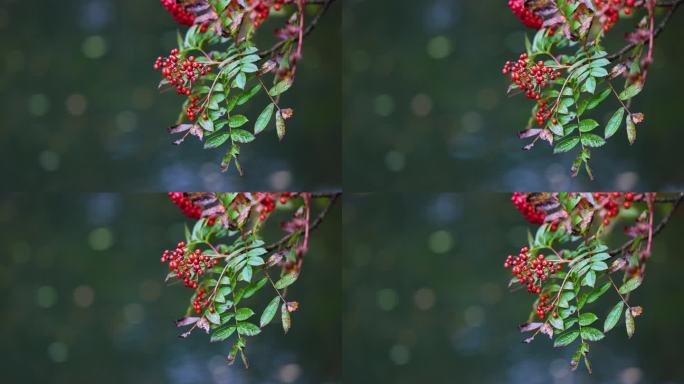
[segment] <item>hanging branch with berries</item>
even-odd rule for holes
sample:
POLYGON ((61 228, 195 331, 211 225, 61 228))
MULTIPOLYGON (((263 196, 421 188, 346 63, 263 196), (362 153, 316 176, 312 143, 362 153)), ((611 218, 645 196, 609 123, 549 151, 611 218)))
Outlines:
POLYGON ((663 197, 654 193, 516 193, 512 197, 512 202, 530 223, 540 225, 535 234, 528 233, 528 244, 517 253, 506 258, 504 267, 511 270, 512 277, 508 287, 524 289, 535 297, 528 321, 520 326, 520 332, 533 332, 523 341, 530 344, 540 332, 554 340, 554 347, 565 347, 578 341, 576 352, 571 361, 573 371, 583 361, 590 374, 591 368, 588 356, 591 342, 602 340, 606 333, 614 328, 623 316, 627 335, 630 339, 635 333, 635 318, 643 314, 643 309, 630 300, 630 294, 640 286, 644 280, 647 263, 650 257, 653 238, 663 230, 684 199, 684 194, 663 197), (611 250, 605 239, 616 227, 618 220, 628 222, 623 232, 631 239, 619 247, 611 250), (654 220, 657 205, 669 206, 657 225, 654 220), (601 297, 609 306, 601 309, 596 303, 601 297), (612 291, 612 299, 605 295, 612 291))
POLYGON ((665 1, 651 0, 508 0, 509 7, 525 26, 538 30, 532 41, 525 40, 526 51, 515 60, 506 62, 502 72, 510 78, 509 94, 523 93, 535 103, 526 128, 519 133, 520 139, 533 139, 522 148, 529 151, 540 139, 549 143, 556 154, 579 150, 571 168, 571 174, 576 177, 582 167, 593 180, 590 164, 591 149, 604 146, 609 138, 616 134, 624 124, 629 144, 634 144, 637 134, 637 125, 644 121, 644 115, 631 109, 632 101, 643 89, 653 57, 654 41, 684 0, 665 1), (617 22, 624 18, 636 18, 637 23, 633 31, 625 35, 628 45, 611 55, 603 48, 603 41, 617 22), (614 97, 617 108, 608 121, 603 124, 587 115, 610 97, 614 97), (601 124, 604 132, 597 133, 601 124), (623 85, 616 84, 622 79, 623 85))
POLYGON ((286 334, 292 325, 291 314, 297 310, 299 303, 288 298, 288 287, 296 282, 302 271, 302 262, 307 251, 310 234, 319 226, 339 197, 339 193, 322 194, 302 193, 192 193, 172 192, 168 195, 184 214, 196 221, 191 230, 186 226, 185 240, 178 243, 175 249, 163 251, 160 262, 168 264, 167 282, 182 284, 193 291, 185 316, 176 322, 177 327, 190 327, 179 336, 184 338, 197 328, 211 334, 211 342, 231 340, 232 346, 228 355, 228 362, 232 363, 239 354, 244 364, 249 366, 245 351, 247 337, 258 335, 280 311, 280 322, 286 334), (279 240, 269 243, 262 238, 262 231, 275 211, 291 212, 288 220, 279 223, 284 235, 279 240), (250 319, 257 314, 250 306, 248 299, 258 293, 266 294, 268 290, 272 298, 259 315, 258 322, 250 319), (317 200, 328 201, 315 217, 314 206, 317 200))
POLYGON ((162 4, 179 24, 190 26, 184 38, 178 35, 178 47, 171 50, 169 56, 157 58, 153 67, 163 75, 159 87, 162 91, 169 89, 186 98, 176 124, 169 128, 169 133, 182 135, 174 144, 181 144, 190 134, 204 142, 204 149, 228 147, 220 167, 225 172, 233 163, 241 176, 243 172, 238 160, 242 144, 251 142, 272 124, 280 141, 284 138, 286 131, 285 121, 293 117, 293 109, 283 106, 280 98, 293 84, 298 63, 302 57, 303 40, 315 27, 334 0, 161 0, 162 4), (272 12, 285 17, 285 24, 274 32, 278 41, 269 49, 260 52, 254 43, 254 37, 272 12), (239 112, 239 108, 249 102, 262 103, 253 98, 262 94, 264 106, 249 130, 244 127, 251 119, 239 112), (307 25, 305 10, 310 7, 318 9, 307 25))

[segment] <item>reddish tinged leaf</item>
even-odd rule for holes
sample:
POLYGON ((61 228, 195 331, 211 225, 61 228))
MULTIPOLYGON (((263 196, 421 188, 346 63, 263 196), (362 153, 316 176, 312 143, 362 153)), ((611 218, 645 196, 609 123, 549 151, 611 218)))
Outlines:
POLYGON ((613 273, 620 270, 623 270, 626 264, 626 262, 624 259, 620 258, 621 259, 616 259, 611 265, 608 271, 608 272, 612 274, 613 273))
POLYGON ((167 129, 170 134, 174 134, 183 132, 187 131, 193 127, 193 125, 191 124, 181 124, 170 127, 167 129))
POLYGON ((631 313, 633 317, 637 317, 641 316, 643 312, 643 308, 640 306, 635 306, 630 308, 631 313))
POLYGON ((198 317, 183 317, 185 318, 178 319, 175 323, 177 327, 181 327, 191 325, 197 322, 200 318, 198 317))
POLYGON ((554 332, 552 327, 548 323, 544 323, 540 328, 540 332, 549 336, 550 339, 554 338, 553 337, 554 332))
POLYGON ((266 267, 269 268, 270 268, 278 264, 282 261, 283 257, 283 255, 279 253, 274 253, 274 254, 270 256, 266 263, 266 267))
POLYGON ((519 328, 520 332, 527 332, 535 330, 541 327, 543 323, 539 322, 534 322, 530 323, 525 323, 520 325, 519 328))
POLYGON ((295 301, 290 301, 292 302, 287 302, 287 309, 289 313, 295 312, 298 308, 299 304, 295 301))
POLYGON ((206 333, 208 334, 210 331, 210 325, 206 318, 203 317, 199 320, 198 320, 196 324, 197 324, 198 328, 205 330, 206 333))
POLYGON ((538 136, 541 132, 542 130, 538 128, 528 128, 518 133, 518 137, 521 139, 527 138, 534 137, 538 136))

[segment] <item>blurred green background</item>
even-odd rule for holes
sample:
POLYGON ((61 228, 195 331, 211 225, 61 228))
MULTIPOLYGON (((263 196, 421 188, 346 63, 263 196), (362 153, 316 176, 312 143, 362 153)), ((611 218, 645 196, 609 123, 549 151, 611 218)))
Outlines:
MULTIPOLYGON (((392 2, 365 0, 345 0, 343 14, 343 96, 345 107, 343 142, 345 187, 354 191, 426 191, 597 190, 682 190, 684 175, 675 165, 683 162, 681 147, 684 135, 681 113, 681 91, 684 87, 682 38, 684 34, 684 11, 680 9, 656 41, 655 58, 645 90, 635 99, 634 108, 646 114, 646 122, 639 129, 637 142, 632 146, 628 145, 624 128, 604 147, 594 151, 593 165, 597 179, 592 184, 585 175, 572 180, 568 172, 574 155, 554 156, 549 145, 537 145, 531 153, 519 150, 525 143, 515 135, 526 124, 532 104, 523 97, 506 97, 507 79, 501 75, 502 64, 524 50, 524 33, 532 36, 534 31, 523 27, 508 8, 506 0, 437 0, 392 2)), ((611 52, 623 45, 622 34, 636 22, 627 20, 613 31, 609 46, 611 52)), ((613 99, 594 116, 604 125, 619 104, 613 99)))
MULTIPOLYGON (((163 282, 167 269, 158 261, 162 251, 175 245, 183 236, 183 225, 189 222, 164 194, 24 194, 1 196, 0 201, 0 365, 1 383, 304 383, 340 383, 341 369, 341 204, 337 204, 312 236, 302 276, 289 292, 289 297, 300 302, 300 308, 293 316, 293 327, 286 336, 275 321, 256 337, 248 339, 249 370, 238 363, 228 367, 225 358, 231 346, 227 343, 209 343, 209 335, 196 331, 187 339, 178 338, 179 331, 173 322, 184 314, 190 299, 190 290, 178 285, 166 286, 163 282)), ((265 307, 271 296, 258 294, 252 298, 255 312, 265 307)))
MULTIPOLYGON (((1 190, 157 191, 180 190, 316 190, 338 188, 341 183, 341 112, 340 75, 341 55, 339 31, 342 7, 335 3, 306 41, 297 81, 283 101, 295 110, 295 116, 288 124, 287 138, 280 144, 272 126, 254 142, 244 146, 241 158, 247 176, 240 178, 234 168, 222 175, 218 169, 224 150, 205 151, 196 139, 188 140, 178 148, 171 144, 175 139, 165 130, 176 121, 183 99, 170 92, 159 95, 156 88, 161 75, 152 69, 155 58, 167 54, 175 45, 178 26, 158 1, 115 0, 22 1, 0 0, 0 171, 10 183, 3 183, 1 190)), ((274 40, 271 31, 283 22, 284 18, 274 16, 272 22, 262 26, 262 47, 270 46, 274 40)), ((258 96, 245 113, 253 122, 268 99, 258 96)))
MULTIPOLYGON (((636 335, 629 341, 622 321, 602 341, 592 344, 591 356, 594 372, 590 377, 582 368, 572 374, 568 367, 573 349, 554 349, 546 336, 536 338, 532 344, 524 344, 516 326, 527 320, 533 297, 522 291, 508 292, 509 272, 502 267, 505 257, 525 245, 527 229, 531 228, 510 202, 510 194, 391 194, 345 195, 343 244, 345 248, 342 283, 344 291, 343 344, 344 381, 352 383, 464 383, 557 384, 590 383, 633 384, 644 383, 684 383, 684 369, 677 341, 684 339, 681 273, 684 263, 680 253, 683 246, 684 210, 680 208, 667 227, 654 241, 653 253, 643 284, 630 299, 644 307, 644 315, 636 320, 636 335)), ((617 298, 603 299, 590 304, 603 319, 617 298)), ((617 224, 609 243, 622 243, 622 224, 617 224)))

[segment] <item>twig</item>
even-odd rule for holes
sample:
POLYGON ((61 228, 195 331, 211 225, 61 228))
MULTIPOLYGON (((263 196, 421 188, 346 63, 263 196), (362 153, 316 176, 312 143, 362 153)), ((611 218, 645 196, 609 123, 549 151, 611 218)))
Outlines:
MULTIPOLYGON (((684 200, 684 193, 680 193, 676 200, 672 202, 673 206, 671 210, 661 221, 658 225, 653 231, 652 235, 653 237, 660 233, 665 227, 668 223, 671 218, 674 214, 678 207, 684 200)), ((633 244, 636 238, 628 241, 620 247, 612 250, 608 253, 612 256, 615 256, 624 252, 633 244)))
MULTIPOLYGON (((684 3, 684 0, 675 0, 665 3, 660 3, 656 5, 659 7, 668 7, 670 8, 658 26, 652 33, 653 38, 657 37, 663 30, 670 19, 680 5, 684 3)), ((635 42, 629 44, 625 46, 617 52, 606 57, 609 61, 614 61, 624 56, 628 52, 640 44, 640 42, 635 42)))
MULTIPOLYGON (((321 223, 331 208, 335 203, 341 195, 341 193, 334 193, 329 196, 317 196, 313 193, 311 197, 329 197, 330 199, 327 206, 323 209, 314 221, 309 228, 309 232, 313 232, 321 223)), ((278 241, 274 243, 268 245, 264 247, 267 251, 271 251, 277 249, 291 239, 295 235, 300 233, 302 231, 298 231, 289 234, 282 238, 278 241)))
MULTIPOLYGON (((323 14, 328 10, 330 6, 335 0, 324 0, 321 8, 309 24, 304 32, 302 37, 306 37, 314 30, 323 14)), ((288 42, 290 40, 282 40, 269 49, 258 53, 259 56, 263 58, 272 54, 275 52, 288 42)))

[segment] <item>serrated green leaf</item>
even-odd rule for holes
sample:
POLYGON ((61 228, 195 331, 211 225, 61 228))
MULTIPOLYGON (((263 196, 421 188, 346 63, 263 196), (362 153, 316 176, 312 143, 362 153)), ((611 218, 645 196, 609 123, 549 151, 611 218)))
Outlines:
POLYGON ((595 301, 605 293, 611 287, 611 283, 610 282, 606 282, 601 286, 597 288, 596 288, 591 292, 587 298, 587 303, 591 303, 595 301))
POLYGON ((642 84, 632 84, 622 91, 619 95, 619 99, 624 101, 632 98, 640 93, 642 89, 642 84))
POLYGON ((591 268, 592 270, 597 271, 603 271, 608 269, 608 265, 605 262, 599 261, 592 263, 591 268))
POLYGON ((243 72, 239 72, 241 73, 238 73, 234 80, 233 85, 238 88, 243 89, 245 89, 244 88, 246 84, 246 74, 243 72))
POLYGON ((248 308, 244 307, 246 308, 240 308, 236 310, 235 316, 236 320, 241 321, 247 320, 249 318, 254 315, 254 313, 252 309, 248 308))
POLYGON ((588 286, 593 288, 595 284, 596 276, 595 272, 593 271, 589 271, 584 277, 582 283, 583 285, 588 286))
POLYGON ((582 120, 579 124, 579 128, 581 132, 589 132, 596 128, 599 124, 595 120, 591 119, 584 119, 586 120, 582 120))
POLYGON ((254 140, 255 140, 255 138, 253 134, 245 130, 241 129, 232 129, 231 132, 231 137, 233 141, 241 143, 248 143, 254 140))
POLYGON ((589 76, 583 85, 583 89, 585 92, 593 94, 595 92, 596 84, 596 78, 589 76))
POLYGON ((619 293, 622 294, 626 294, 636 289, 641 285, 642 281, 642 279, 638 277, 633 277, 622 285, 619 289, 619 293))
POLYGON ((242 115, 234 115, 230 117, 229 122, 229 127, 233 128, 237 128, 240 127, 248 122, 248 118, 246 116, 242 115))
POLYGON ((587 326, 591 324, 597 320, 598 318, 595 314, 590 312, 585 312, 587 313, 582 313, 579 318, 579 322, 580 326, 587 326))
POLYGON ((566 328, 564 328, 564 324, 562 319, 558 317, 554 318, 553 316, 550 316, 549 319, 548 318, 550 324, 555 328, 561 331, 562 331, 566 328))
POLYGON ((284 332, 287 333, 291 327, 291 319, 289 311, 287 309, 287 305, 288 304, 284 303, 281 306, 281 320, 284 332))
POLYGON ((267 283, 268 279, 264 276, 262 279, 251 283, 245 290, 244 293, 244 298, 248 298, 252 296, 258 291, 267 283))
POLYGON ((276 114, 276 129, 279 140, 283 139, 286 133, 286 128, 284 119, 279 111, 276 114))
POLYGON ((269 91, 269 95, 274 97, 279 95, 283 93, 289 89, 292 85, 292 81, 288 80, 282 80, 273 86, 269 91))
POLYGON ((566 346, 572 343, 580 335, 579 331, 575 330, 574 331, 570 331, 558 336, 554 342, 554 347, 561 347, 566 346))
POLYGON ((592 68, 590 72, 590 75, 594 77, 604 77, 608 75, 608 71, 604 68, 600 67, 595 67, 597 68, 592 68))
POLYGON ((222 145, 230 138, 230 134, 226 133, 219 133, 208 138, 205 143, 204 146, 205 149, 216 148, 222 145))
POLYGON ((634 335, 635 331, 635 324, 634 319, 631 313, 630 308, 626 308, 625 311, 625 319, 626 331, 629 338, 630 338, 634 335))
POLYGON ((554 148, 554 154, 567 152, 573 149, 580 141, 579 137, 573 136, 575 137, 567 137, 563 139, 556 144, 554 148))
POLYGON ((606 125, 605 129, 604 136, 607 139, 615 134, 621 125, 625 110, 622 106, 615 112, 606 125))
POLYGON ((218 325, 220 325, 220 320, 221 322, 220 315, 217 313, 212 313, 207 311, 205 315, 206 318, 212 323, 218 325))
POLYGON ((611 310, 607 316, 604 322, 604 332, 610 331, 618 322, 621 315, 622 311, 624 305, 622 301, 619 301, 611 310))
POLYGON ((260 326, 263 327, 271 322, 274 316, 278 309, 278 305, 280 300, 280 296, 275 296, 269 303, 264 310, 261 316, 260 321, 260 326))
POLYGON ((591 327, 582 327, 581 330, 581 337, 586 340, 593 341, 597 341, 603 339, 605 336, 601 331, 595 328, 591 327))
POLYGON ((294 272, 289 272, 280 279, 275 283, 275 288, 278 289, 282 289, 287 287, 296 281, 298 277, 297 273, 293 271, 294 272))
POLYGON ((261 132, 266 128, 268 124, 271 119, 275 106, 272 102, 264 108, 258 117, 255 122, 254 129, 254 133, 257 134, 261 132))
POLYGON ((229 326, 217 330, 213 333, 210 339, 210 342, 214 342, 223 341, 227 339, 235 332, 236 328, 235 326, 229 326))
POLYGON ((254 324, 246 322, 239 322, 237 325, 237 330, 240 335, 249 336, 254 336, 260 333, 261 329, 257 326, 254 324))
POLYGON ((581 136, 581 141, 584 146, 593 147, 600 147, 606 144, 605 140, 601 137, 595 134, 590 133, 586 133, 581 136))

